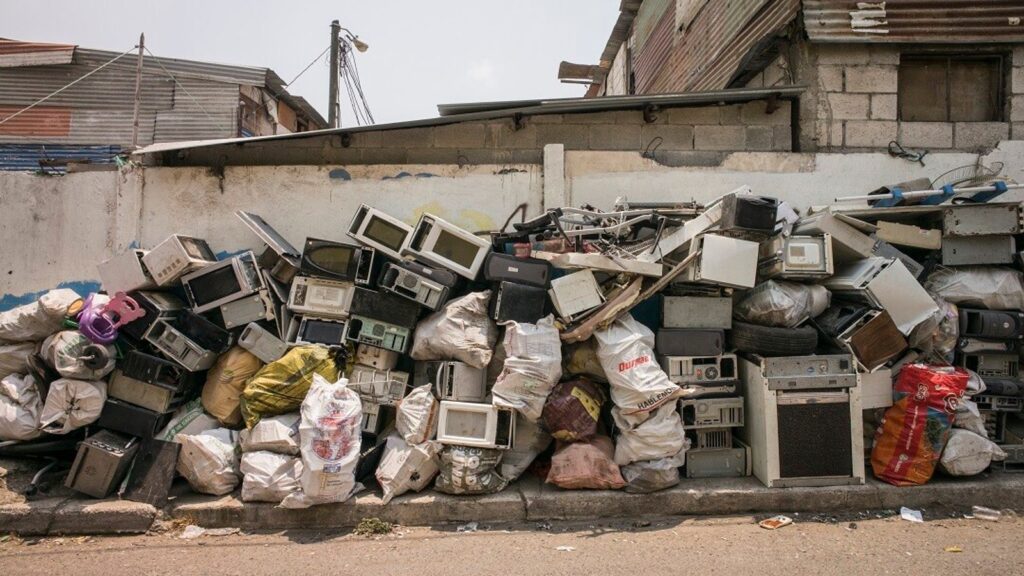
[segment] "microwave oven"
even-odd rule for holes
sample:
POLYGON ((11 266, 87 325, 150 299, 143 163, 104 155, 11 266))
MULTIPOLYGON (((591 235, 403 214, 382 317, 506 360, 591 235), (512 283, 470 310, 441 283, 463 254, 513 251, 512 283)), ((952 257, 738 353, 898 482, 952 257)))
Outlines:
POLYGON ((412 228, 400 220, 364 204, 357 209, 349 228, 349 235, 361 243, 396 259, 402 259, 402 250, 407 244, 412 232, 412 228))
POLYGON ((515 433, 515 409, 503 408, 488 404, 446 401, 441 401, 438 424, 437 441, 442 444, 498 449, 512 449, 515 433))
POLYGON ((470 280, 475 280, 486 258, 491 251, 491 243, 488 239, 479 237, 461 228, 430 214, 423 214, 413 231, 410 241, 402 252, 418 259, 450 270, 470 280))
POLYGON ((307 276, 339 281, 356 282, 362 284, 369 283, 374 262, 375 250, 371 248, 366 248, 351 244, 307 237, 301 258, 300 273, 307 276))
POLYGON ((250 250, 237 256, 204 267, 183 277, 181 281, 187 298, 194 312, 201 313, 209 311, 229 302, 254 294, 264 287, 263 281, 256 264, 255 256, 250 250))

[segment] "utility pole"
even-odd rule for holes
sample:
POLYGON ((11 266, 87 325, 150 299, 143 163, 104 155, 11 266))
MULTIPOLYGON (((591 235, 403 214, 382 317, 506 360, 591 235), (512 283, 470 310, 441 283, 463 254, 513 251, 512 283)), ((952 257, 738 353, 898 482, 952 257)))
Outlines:
POLYGON ((139 123, 140 104, 141 90, 141 78, 143 67, 144 33, 142 33, 139 40, 135 86, 133 118, 132 150, 138 149, 139 123))
POLYGON ((339 112, 339 85, 340 47, 340 34, 341 28, 338 19, 331 22, 330 66, 329 93, 329 104, 328 117, 329 127, 336 128, 340 125, 339 112))

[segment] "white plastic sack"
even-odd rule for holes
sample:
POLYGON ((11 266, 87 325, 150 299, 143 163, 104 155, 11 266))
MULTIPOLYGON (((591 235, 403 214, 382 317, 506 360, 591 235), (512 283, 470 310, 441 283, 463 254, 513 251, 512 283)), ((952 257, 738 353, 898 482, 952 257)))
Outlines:
POLYGON ((955 268, 939 268, 929 276, 925 284, 927 290, 950 302, 960 305, 986 308, 996 310, 1015 310, 1024 309, 1024 276, 1021 272, 1010 268, 989 266, 964 266, 955 268))
POLYGON ((436 431, 437 420, 439 412, 439 404, 432 392, 430 383, 412 389, 400 402, 396 411, 396 429, 406 442, 413 445, 420 444, 433 438, 436 431))
POLYGON ((596 341, 598 357, 609 381, 611 399, 623 416, 632 416, 633 422, 642 421, 646 414, 667 403, 674 405, 674 400, 683 395, 683 390, 670 381, 656 360, 653 348, 655 340, 654 335, 647 327, 637 321, 627 313, 606 329, 594 331, 594 337, 596 341))
POLYGON ((105 377, 114 369, 116 352, 113 346, 106 346, 95 344, 77 330, 65 330, 52 335, 46 338, 41 346, 40 356, 63 377, 84 380, 99 380, 105 377), (92 356, 101 356, 100 361, 93 360, 92 356), (103 362, 102 355, 107 359, 103 362))
POLYGON ((62 378, 51 383, 40 417, 40 425, 43 431, 52 434, 66 434, 96 421, 100 415, 107 398, 106 383, 102 381, 86 381, 62 378))
POLYGON ((299 436, 300 414, 298 412, 284 415, 263 418, 251 429, 242 430, 239 435, 241 449, 243 453, 266 451, 293 456, 299 453, 299 436))
POLYGON ((768 280, 749 291, 734 307, 734 316, 746 322, 766 326, 794 328, 809 318, 813 318, 823 313, 829 306, 831 294, 824 286, 772 280, 768 280))
POLYGON ((505 450, 499 467, 499 471, 502 477, 510 481, 517 479, 527 469, 537 456, 546 450, 552 441, 552 437, 537 423, 528 419, 521 414, 517 414, 515 433, 512 449, 505 450))
POLYGON ((418 492, 430 485, 438 471, 437 456, 440 446, 432 441, 410 446, 400 435, 393 434, 387 437, 385 449, 377 468, 375 476, 383 491, 382 504, 388 504, 393 498, 411 490, 418 492))
POLYGON ((507 322, 503 343, 507 355, 503 369, 492 390, 494 404, 515 409, 529 420, 536 422, 540 420, 546 399, 562 375, 561 362, 561 343, 558 330, 554 326, 554 317, 549 315, 535 324, 507 322))
POLYGON ((358 394, 347 387, 348 379, 342 378, 333 384, 318 374, 314 374, 312 385, 301 406, 300 440, 303 469, 300 479, 300 490, 287 496, 280 505, 286 508, 305 508, 313 505, 347 501, 361 486, 355 482, 355 471, 360 453, 362 408, 358 394))
POLYGON ((236 432, 225 428, 217 428, 193 435, 179 434, 175 437, 175 441, 182 445, 176 469, 180 474, 186 478, 193 490, 202 493, 214 495, 223 495, 232 492, 239 483, 239 459, 235 448, 237 440, 236 432))
POLYGON ((983 472, 994 461, 1004 460, 1007 456, 998 445, 984 437, 967 430, 953 428, 950 433, 949 438, 942 453, 940 464, 943 470, 952 476, 972 476, 983 472))
POLYGON ((255 451, 243 454, 241 458, 240 470, 243 475, 241 498, 244 502, 268 502, 279 503, 290 494, 299 490, 299 479, 302 469, 301 458, 267 451, 255 451))
POLYGON ((435 489, 440 492, 454 495, 471 494, 487 494, 499 492, 505 488, 509 482, 496 471, 502 457, 502 451, 498 450, 452 445, 444 446, 440 454, 440 473, 435 482, 435 489))
POLYGON ((11 343, 7 344, 0 342, 0 378, 6 377, 12 374, 24 374, 29 372, 29 367, 28 358, 35 353, 36 344, 32 342, 11 343))
POLYGON ((204 412, 201 402, 201 398, 197 398, 179 407, 174 413, 171 419, 165 427, 156 437, 158 440, 178 442, 176 438, 179 434, 192 435, 208 430, 217 428, 221 425, 217 420, 204 412))
POLYGON ((35 302, 29 303, 4 312, 0 312, 0 341, 22 342, 27 341, 38 341, 61 329, 69 307, 81 297, 71 289, 57 289, 49 291, 43 295, 35 302))
POLYGON ((953 427, 970 431, 984 438, 988 439, 988 432, 985 426, 985 420, 974 401, 965 396, 957 403, 956 414, 953 423, 953 427))
POLYGON ((685 458, 685 451, 689 446, 676 405, 672 403, 663 406, 651 414, 647 420, 637 425, 633 425, 627 420, 623 419, 619 407, 613 407, 612 414, 621 434, 616 438, 615 453, 615 463, 621 466, 640 461, 670 458, 677 462, 676 466, 683 466, 685 458))
POLYGON ((40 415, 43 403, 35 380, 30 374, 24 376, 13 374, 5 377, 0 381, 0 441, 12 440, 21 441, 31 440, 41 435, 40 424, 40 415))
POLYGON ((928 318, 914 328, 908 338, 908 346, 932 355, 934 358, 951 361, 953 352, 957 344, 959 332, 959 315, 957 306, 934 294, 930 294, 938 307, 937 311, 928 318))
POLYGON ((661 459, 635 462, 620 468, 622 476, 626 482, 625 491, 631 493, 649 493, 673 487, 679 484, 680 480, 679 468, 680 464, 678 458, 663 458, 661 459))
POLYGON ((497 339, 497 327, 488 314, 488 304, 492 292, 487 290, 480 292, 474 292, 449 302, 440 310, 428 316, 417 324, 411 354, 414 360, 458 360, 477 368, 485 368, 490 361, 497 339))

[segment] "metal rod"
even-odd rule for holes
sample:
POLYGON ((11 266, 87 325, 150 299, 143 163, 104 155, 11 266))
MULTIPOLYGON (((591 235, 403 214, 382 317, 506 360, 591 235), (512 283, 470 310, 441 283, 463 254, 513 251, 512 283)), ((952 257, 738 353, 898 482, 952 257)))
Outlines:
MULTIPOLYGON (((892 193, 887 194, 865 195, 856 196, 838 197, 833 200, 836 202, 869 201, 891 199, 895 197, 892 193)), ((913 191, 903 192, 902 197, 906 199, 914 199, 941 195, 946 192, 941 189, 935 189, 933 190, 913 191)), ((990 192, 996 190, 996 186, 980 186, 976 187, 954 188, 953 190, 956 195, 968 193, 990 192)), ((1009 190, 1024 188, 1024 184, 1007 184, 1006 187, 1009 190)))
POLYGON ((338 20, 333 20, 331 26, 330 63, 328 125, 332 128, 336 128, 340 126, 339 117, 339 96, 340 32, 341 28, 338 20))
POLYGON ((135 86, 133 113, 132 150, 138 150, 139 126, 139 119, 141 92, 141 79, 143 67, 144 37, 144 33, 142 33, 139 40, 135 86))

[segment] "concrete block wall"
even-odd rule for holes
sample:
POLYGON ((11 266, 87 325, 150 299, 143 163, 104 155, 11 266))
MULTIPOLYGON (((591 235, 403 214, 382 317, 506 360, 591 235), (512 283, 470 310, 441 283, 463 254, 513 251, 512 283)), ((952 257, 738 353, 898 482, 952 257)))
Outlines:
POLYGON ((1008 86, 1007 100, 1010 104, 1006 122, 905 122, 899 120, 897 99, 900 47, 887 45, 848 44, 809 44, 811 70, 801 70, 803 80, 813 80, 808 96, 816 101, 813 136, 815 148, 822 151, 883 149, 893 140, 910 149, 979 151, 994 148, 1001 140, 1024 137, 1024 49, 1015 49, 1011 59, 1012 73, 1008 86))

